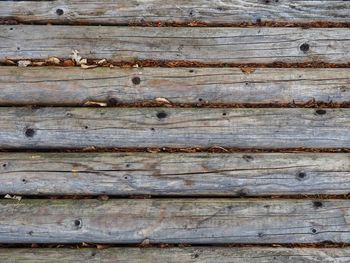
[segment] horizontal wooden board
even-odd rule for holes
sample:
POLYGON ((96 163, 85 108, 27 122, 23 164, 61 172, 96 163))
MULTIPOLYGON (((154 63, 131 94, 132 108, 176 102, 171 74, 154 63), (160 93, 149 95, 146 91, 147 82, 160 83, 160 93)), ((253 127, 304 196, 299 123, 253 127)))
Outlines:
POLYGON ((335 242, 350 242, 349 206, 350 200, 328 200, 316 201, 312 200, 244 199, 116 199, 107 201, 89 200, 20 200, 0 200, 0 243, 79 243, 83 242, 100 243, 133 244, 144 242, 157 243, 180 243, 203 244, 241 243, 312 243, 328 241, 335 242))
POLYGON ((46 59, 51 56, 62 58, 69 58, 73 50, 78 50, 82 57, 90 59, 107 59, 113 62, 143 60, 165 60, 176 61, 183 60, 206 63, 271 63, 275 62, 294 63, 311 62, 344 63, 350 62, 350 40, 348 28, 323 28, 313 29, 291 28, 197 28, 175 27, 148 28, 136 27, 86 26, 44 26, 20 25, 16 26, 2 25, 0 29, 1 42, 0 57, 0 62, 6 59, 46 59))
POLYGON ((0 194, 33 195, 123 195, 186 196, 249 196, 323 194, 348 194, 350 190, 350 154, 304 153, 247 153, 243 154, 185 153, 174 154, 134 153, 0 153, 0 194))
POLYGON ((235 148, 259 148, 280 149, 301 147, 322 148, 350 148, 349 127, 350 109, 306 109, 290 108, 274 109, 248 108, 232 109, 194 108, 29 108, 23 107, 13 108, 1 107, 0 112, 0 148, 17 149, 21 148, 30 149, 52 149, 96 147, 100 148, 127 147, 210 147, 217 146, 235 148))
POLYGON ((55 23, 85 23, 108 24, 118 24, 158 22, 165 22, 190 23, 193 21, 208 23, 222 23, 229 24, 233 23, 269 21, 281 22, 323 22, 327 21, 338 22, 348 22, 348 16, 350 12, 350 6, 348 2, 339 0, 303 1, 281 1, 275 0, 267 1, 253 0, 243 1, 235 0, 215 1, 195 0, 165 1, 159 0, 145 1, 139 0, 131 1, 123 0, 119 1, 107 0, 100 2, 89 0, 79 0, 71 1, 67 0, 53 1, 0 1, 0 17, 5 18, 14 19, 20 22, 55 23))
POLYGON ((3 263, 38 263, 42 262, 63 263, 68 263, 85 262, 89 263, 96 262, 112 263, 129 262, 143 262, 147 263, 152 262, 165 263, 186 262, 207 263, 211 262, 232 263, 278 263, 282 262, 287 263, 307 263, 311 262, 318 263, 345 263, 350 261, 350 253, 349 248, 323 248, 319 249, 311 248, 285 248, 251 247, 233 247, 229 248, 217 247, 200 247, 166 248, 162 249, 156 248, 127 248, 117 247, 102 250, 92 249, 0 249, 0 256, 3 263))
POLYGON ((91 102, 103 102, 113 106, 117 104, 154 103, 161 97, 175 104, 203 104, 207 103, 226 104, 238 104, 303 103, 313 100, 323 102, 350 103, 350 78, 349 69, 300 69, 264 68, 252 69, 250 74, 244 73, 241 69, 235 68, 125 68, 98 68, 87 70, 76 68, 60 68, 44 67, 34 68, 0 67, 0 105, 47 105, 70 106, 85 105, 91 102))

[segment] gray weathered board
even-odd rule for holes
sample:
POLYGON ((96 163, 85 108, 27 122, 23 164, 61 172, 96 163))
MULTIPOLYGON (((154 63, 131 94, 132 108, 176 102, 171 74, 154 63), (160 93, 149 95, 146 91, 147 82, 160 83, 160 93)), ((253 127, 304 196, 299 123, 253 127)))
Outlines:
POLYGON ((195 153, 180 153, 176 154, 164 153, 1 153, 0 158, 0 194, 33 195, 100 195, 104 194, 117 196, 126 195, 185 196, 255 196, 278 195, 330 194, 348 194, 350 190, 350 154, 326 153, 245 153, 235 154, 195 153))
POLYGON ((327 21, 338 22, 349 22, 348 18, 350 11, 350 5, 348 1, 334 0, 306 1, 250 0, 243 1, 237 0, 214 1, 198 0, 184 0, 170 1, 156 0, 148 1, 136 0, 132 1, 124 0, 117 1, 107 0, 97 2, 90 0, 77 0, 73 1, 65 0, 60 0, 52 1, 48 0, 46 1, 0 1, 0 17, 17 20, 18 22, 59 23, 84 23, 107 24, 119 24, 157 22, 173 22, 188 23, 194 21, 209 23, 222 23, 227 24, 247 22, 264 22, 268 21, 287 22, 323 22, 327 21))
POLYGON ((71 106, 84 105, 91 101, 104 102, 108 105, 137 103, 144 102, 156 102, 160 97, 176 104, 197 104, 214 103, 221 104, 244 103, 254 104, 287 103, 305 103, 311 100, 325 102, 350 103, 350 76, 349 69, 340 68, 334 69, 298 69, 266 68, 250 69, 250 74, 244 73, 241 69, 235 68, 108 68, 99 68, 84 70, 77 68, 64 68, 42 67, 34 68, 0 67, 0 105, 46 105, 71 106))
POLYGON ((294 63, 311 62, 344 63, 350 62, 350 28, 319 28, 313 29, 291 28, 206 28, 164 27, 157 28, 147 27, 73 26, 63 26, 1 25, 0 30, 1 47, 0 52, 0 62, 9 59, 46 59, 51 56, 62 58, 69 58, 73 50, 79 50, 82 57, 92 59, 107 59, 114 62, 123 61, 148 60, 183 60, 207 63, 271 63, 275 62, 294 63))
POLYGON ((312 248, 279 248, 257 247, 200 247, 166 248, 162 249, 156 248, 134 248, 116 247, 102 250, 94 249, 64 249, 60 248, 56 249, 0 249, 1 263, 74 263, 78 262, 95 263, 101 262, 106 263, 120 263, 131 262, 148 263, 152 262, 157 263, 182 263, 186 262, 193 263, 211 263, 215 262, 226 263, 315 263, 348 263, 350 260, 350 252, 349 248, 322 248, 318 249, 312 248))
POLYGON ((200 147, 204 148, 217 146, 235 148, 257 148, 280 149, 301 147, 320 148, 350 148, 350 109, 323 109, 291 108, 241 108, 237 109, 195 108, 56 108, 0 107, 0 147, 11 149, 51 149, 97 147, 99 148, 128 147, 200 147))
POLYGON ((79 243, 83 242, 98 243, 133 244, 143 242, 147 240, 151 243, 181 243, 204 244, 243 243, 261 244, 282 243, 314 243, 327 241, 332 242, 350 242, 350 200, 324 200, 320 201, 308 200, 248 199, 116 199, 107 201, 89 200, 48 200, 32 199, 18 201, 14 200, 0 200, 0 243, 79 243))

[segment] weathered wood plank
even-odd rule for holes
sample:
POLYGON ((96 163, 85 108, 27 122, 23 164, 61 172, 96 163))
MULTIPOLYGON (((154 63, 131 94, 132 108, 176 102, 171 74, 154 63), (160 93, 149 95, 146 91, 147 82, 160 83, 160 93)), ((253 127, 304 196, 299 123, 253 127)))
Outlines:
POLYGON ((350 200, 331 200, 315 201, 311 200, 231 199, 116 199, 107 201, 89 200, 23 200, 19 202, 14 200, 0 200, 0 243, 78 243, 82 242, 128 244, 140 243, 147 239, 152 243, 180 243, 203 244, 239 243, 310 243, 327 241, 338 242, 350 242, 349 206, 350 200))
POLYGON ((350 154, 304 153, 282 153, 216 154, 212 153, 180 154, 117 153, 3 153, 0 156, 0 194, 33 195, 120 195, 189 196, 256 196, 279 195, 330 194, 348 194, 350 187, 350 154))
POLYGON ((82 70, 78 68, 58 68, 46 67, 34 68, 0 67, 0 105, 47 105, 72 106, 83 105, 89 101, 105 102, 109 105, 122 104, 145 103, 155 102, 157 98, 165 98, 176 104, 182 104, 215 103, 219 104, 246 103, 252 104, 287 103, 305 103, 311 100, 323 102, 334 102, 339 103, 350 102, 350 80, 349 69, 307 69, 259 68, 249 74, 245 74, 238 68, 138 68, 127 69, 113 68, 97 68, 89 70, 82 70))
POLYGON ((109 263, 130 262, 143 262, 147 263, 154 262, 165 263, 186 262, 207 263, 211 262, 232 263, 277 263, 281 262, 288 263, 311 263, 345 263, 350 261, 350 252, 348 248, 324 248, 320 249, 310 248, 276 248, 254 247, 233 247, 229 248, 217 247, 201 247, 167 248, 163 249, 153 248, 122 248, 120 247, 101 250, 91 249, 0 249, 0 256, 3 263, 31 263, 50 262, 54 263, 99 262, 109 263))
POLYGON ((14 19, 20 22, 55 23, 85 23, 108 24, 146 23, 151 22, 166 22, 189 23, 193 21, 197 21, 207 23, 224 23, 226 24, 248 22, 313 22, 317 21, 348 22, 348 16, 350 12, 350 6, 348 2, 337 0, 305 1, 271 1, 249 0, 245 1, 233 0, 219 1, 189 0, 171 1, 165 2, 161 0, 144 1, 140 0, 129 1, 127 0, 116 1, 110 0, 99 2, 88 0, 77 0, 73 1, 63 0, 58 1, 0 1, 0 17, 14 19))
POLYGON ((1 25, 0 30, 1 42, 0 61, 7 59, 46 59, 51 56, 63 58, 69 58, 73 48, 79 50, 82 56, 91 59, 107 59, 114 62, 123 61, 146 60, 186 60, 205 63, 270 63, 277 62, 294 63, 311 62, 344 63, 350 62, 350 40, 348 28, 321 28, 317 29, 285 28, 210 28, 163 27, 159 28, 92 26, 37 26, 25 25, 11 26, 1 25))
POLYGON ((28 108, 24 107, 12 108, 1 107, 0 112, 0 148, 48 149, 98 147, 205 147, 216 146, 238 148, 267 148, 280 149, 300 147, 323 148, 346 148, 350 147, 349 127, 350 109, 306 109, 290 108, 274 109, 250 108, 232 109, 186 108, 28 108))

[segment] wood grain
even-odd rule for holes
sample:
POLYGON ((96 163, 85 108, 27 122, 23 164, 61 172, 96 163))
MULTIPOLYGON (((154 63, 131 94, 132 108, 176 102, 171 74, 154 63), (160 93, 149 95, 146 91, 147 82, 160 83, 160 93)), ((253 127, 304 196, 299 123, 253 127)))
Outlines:
POLYGON ((305 147, 314 148, 350 148, 349 129, 350 109, 310 109, 284 108, 280 109, 246 108, 235 109, 191 108, 33 108, 19 107, 15 108, 0 107, 0 148, 7 149, 54 149, 96 147, 100 148, 129 147, 212 147, 217 146, 233 148, 250 148, 279 149, 305 147))
POLYGON ((0 243, 79 243, 83 242, 96 243, 137 244, 147 239, 152 243, 180 243, 203 244, 241 243, 313 243, 326 241, 346 243, 350 242, 349 207, 350 200, 328 200, 316 201, 312 200, 230 199, 116 199, 107 201, 89 200, 27 200, 19 201, 13 200, 0 200, 0 243))
POLYGON ((240 64, 253 63, 272 63, 276 62, 293 63, 320 62, 340 64, 350 62, 350 41, 348 28, 325 28, 313 29, 291 28, 208 28, 164 27, 157 28, 96 26, 43 26, 21 25, 16 26, 2 25, 0 29, 1 44, 0 55, 0 62, 9 59, 19 60, 26 59, 46 59, 52 56, 62 58, 69 58, 73 50, 79 50, 82 57, 90 59, 107 59, 113 62, 143 60, 161 60, 180 61, 184 60, 205 63, 236 63, 240 64))
POLYGON ((92 249, 0 249, 0 256, 3 263, 49 263, 73 263, 80 262, 95 263, 99 262, 108 263, 135 262, 142 262, 147 263, 151 262, 158 263, 192 262, 201 263, 219 262, 224 263, 278 263, 282 262, 287 263, 311 263, 345 263, 350 261, 350 252, 348 248, 324 248, 320 249, 310 248, 276 248, 254 247, 232 247, 228 248, 218 247, 199 247, 167 248, 163 249, 155 248, 120 248, 111 248, 102 250, 92 249))
POLYGON ((325 194, 338 195, 345 195, 349 193, 350 183, 350 154, 304 153, 248 153, 244 154, 184 153, 175 154, 127 153, 0 153, 0 194, 23 195, 111 195, 115 196, 136 195, 171 196, 248 196, 325 194))
POLYGON ((185 0, 171 1, 153 0, 149 1, 135 0, 132 1, 124 0, 117 1, 109 0, 98 2, 91 0, 76 0, 74 1, 64 0, 54 1, 0 1, 0 17, 17 20, 18 22, 37 23, 61 23, 63 24, 70 23, 121 24, 159 22, 165 22, 190 23, 194 21, 202 22, 212 24, 222 23, 227 24, 247 22, 255 23, 260 21, 265 22, 323 22, 327 21, 336 22, 348 22, 348 16, 350 12, 350 6, 348 2, 337 0, 305 1, 270 1, 250 0, 244 1, 234 0, 216 1, 194 0, 185 0))
POLYGON ((126 68, 98 68, 87 70, 76 68, 60 68, 46 67, 34 68, 0 67, 0 105, 4 106, 19 105, 37 105, 74 106, 85 105, 89 101, 105 102, 107 105, 145 103, 155 103, 157 98, 165 98, 174 104, 203 104, 207 103, 226 104, 236 104, 305 103, 311 100, 328 103, 333 102, 337 103, 350 102, 350 82, 349 69, 309 69, 259 68, 249 74, 245 74, 241 69, 235 68, 126 68), (134 84, 136 78, 140 78, 140 83, 134 84))

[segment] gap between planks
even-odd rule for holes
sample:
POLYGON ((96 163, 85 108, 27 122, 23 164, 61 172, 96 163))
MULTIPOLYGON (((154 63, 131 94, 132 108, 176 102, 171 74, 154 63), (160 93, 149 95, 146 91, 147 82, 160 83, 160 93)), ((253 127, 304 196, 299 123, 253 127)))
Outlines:
POLYGON ((347 263, 350 259, 350 248, 276 248, 244 247, 240 248, 232 247, 194 247, 172 248, 130 248, 120 247, 121 248, 95 249, 86 248, 80 249, 63 249, 59 248, 41 249, 0 249, 0 256, 3 263, 20 263, 37 263, 41 262, 45 263, 49 262, 56 263, 74 263, 83 261, 89 263, 100 261, 106 263, 133 262, 178 263, 188 262, 205 263, 213 262, 230 263, 267 263, 276 262, 293 263, 297 262, 304 263, 310 262, 319 263, 347 263))

